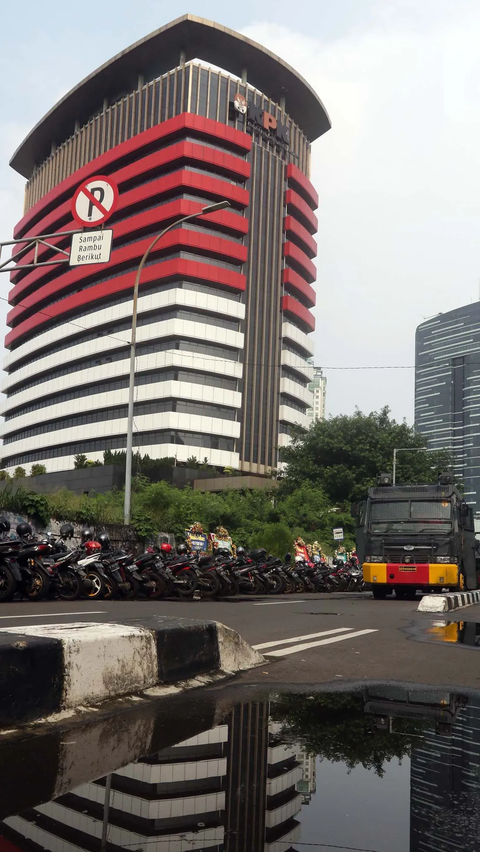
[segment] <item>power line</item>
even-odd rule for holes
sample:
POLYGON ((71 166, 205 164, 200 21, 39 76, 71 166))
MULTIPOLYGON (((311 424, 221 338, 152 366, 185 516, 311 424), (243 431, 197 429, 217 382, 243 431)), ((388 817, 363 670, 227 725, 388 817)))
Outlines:
MULTIPOLYGON (((339 371, 389 370, 415 370, 415 365, 361 365, 337 366, 329 365, 320 367, 322 370, 339 371)), ((271 367, 279 369, 283 366, 289 367, 291 365, 285 365, 261 361, 232 361, 232 363, 238 363, 244 366, 271 367)), ((206 361, 227 360, 219 356, 209 355, 204 353, 190 352, 197 359, 206 361)), ((111 333, 106 332, 99 335, 99 339, 104 338, 108 338, 129 346, 130 342, 111 333)), ((432 369, 435 367, 453 369, 464 368, 464 363, 456 365, 445 364, 425 365, 421 365, 432 369)), ((67 324, 84 331, 91 332, 91 327, 85 327, 74 321, 65 319, 61 324, 67 324)), ((58 319, 58 316, 52 314, 45 310, 36 310, 36 315, 41 315, 53 319, 58 319)), ((19 307, 30 308, 25 303, 19 302, 14 307, 19 307)), ((7 297, 0 296, 0 300, 10 304, 7 297)), ((469 361, 470 364, 480 363, 476 361, 469 361)), ((189 350, 174 350, 180 352, 186 352, 189 350)), ((158 320, 161 321, 161 313, 158 320)), ((295 366, 289 368, 295 370, 295 366)), ((140 345, 140 355, 141 353, 141 343, 140 345)), ((315 366, 311 365, 306 364, 306 366, 315 366)))
MULTIPOLYGON (((320 849, 331 849, 340 850, 340 852, 379 852, 381 851, 363 847, 354 847, 328 843, 295 841, 295 847, 306 847, 320 849)), ((188 844, 193 843, 195 838, 191 839, 187 838, 186 834, 170 834, 168 839, 161 839, 157 838, 150 840, 140 840, 135 843, 129 844, 123 844, 121 848, 130 848, 141 851, 143 847, 153 844, 171 843, 172 838, 183 841, 188 844)), ((223 843, 227 837, 238 833, 230 830, 223 835, 218 837, 209 838, 209 841, 215 843, 223 843)), ((285 840, 276 840, 275 843, 291 847, 293 842, 285 840)), ((190 831, 188 833, 193 835, 201 832, 190 831)), ((200 830, 208 831, 208 828, 200 830)))

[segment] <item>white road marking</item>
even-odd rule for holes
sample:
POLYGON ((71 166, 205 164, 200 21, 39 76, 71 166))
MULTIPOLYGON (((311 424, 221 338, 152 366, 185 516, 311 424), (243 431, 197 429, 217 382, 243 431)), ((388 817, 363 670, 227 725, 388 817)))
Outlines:
POLYGON ((345 635, 335 636, 315 642, 297 645, 292 647, 269 652, 265 655, 269 657, 280 657, 307 650, 311 648, 330 644, 342 641, 348 639, 355 638, 375 632, 379 631, 375 629, 365 629, 367 630, 357 631, 352 633, 350 632, 345 635))
POLYGON ((255 606, 263 606, 278 605, 293 604, 297 604, 307 602, 306 600, 291 600, 287 601, 282 601, 260 602, 252 604, 255 606))
POLYGON ((353 628, 338 628, 324 631, 306 635, 293 637, 288 639, 272 641, 252 646, 255 650, 259 650, 280 645, 303 641, 329 635, 353 630, 353 628))
POLYGON ((4 616, 0 616, 1 620, 7 619, 14 620, 22 618, 40 618, 76 615, 106 614, 106 611, 97 611, 83 610, 85 611, 68 612, 42 613, 34 613, 26 615, 4 616))

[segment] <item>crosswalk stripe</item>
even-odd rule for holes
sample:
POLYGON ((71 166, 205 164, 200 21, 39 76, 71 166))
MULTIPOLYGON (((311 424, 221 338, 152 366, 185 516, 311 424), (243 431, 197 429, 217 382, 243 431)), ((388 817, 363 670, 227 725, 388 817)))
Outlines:
POLYGON ((255 645, 252 647, 256 650, 260 650, 271 647, 288 644, 295 642, 306 641, 311 639, 315 639, 319 637, 345 632, 353 630, 353 628, 338 628, 301 636, 297 636, 282 640, 277 640, 255 645))
POLYGON ((379 631, 375 629, 367 629, 346 634, 334 636, 314 642, 303 644, 299 644, 292 647, 284 648, 279 650, 267 652, 266 657, 283 657, 300 651, 304 651, 316 647, 326 645, 342 641, 348 639, 355 638, 375 632, 379 631))

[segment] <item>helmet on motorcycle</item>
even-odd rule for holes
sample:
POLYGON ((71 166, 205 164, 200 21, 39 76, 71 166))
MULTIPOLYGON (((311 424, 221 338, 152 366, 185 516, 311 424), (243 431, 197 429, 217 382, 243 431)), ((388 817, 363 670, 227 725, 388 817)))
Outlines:
POLYGON ((97 541, 100 543, 103 550, 107 550, 109 546, 110 542, 110 537, 108 533, 109 532, 103 531, 97 536, 97 541))
POLYGON ((263 548, 258 548, 251 551, 250 556, 255 562, 260 561, 265 558, 266 554, 266 550, 263 548))
POLYGON ((81 537, 82 542, 84 543, 88 541, 93 539, 94 531, 90 528, 86 528, 82 530, 81 537))
POLYGON ((32 528, 30 524, 26 522, 22 522, 17 525, 16 530, 18 537, 24 537, 32 534, 32 528))
POLYGON ((95 552, 101 550, 101 545, 98 541, 88 540, 87 540, 85 544, 85 548, 86 548, 88 554, 94 553, 95 552))
POLYGON ((216 557, 217 556, 226 557, 231 557, 231 551, 227 548, 218 547, 215 552, 216 557))
POLYGON ((4 516, 0 516, 0 532, 9 532, 11 527, 10 524, 9 519, 4 516))
POLYGON ((172 549, 172 547, 169 543, 165 542, 163 542, 160 547, 160 550, 165 553, 171 553, 172 549))
POLYGON ((242 557, 246 555, 246 552, 244 547, 241 546, 237 548, 236 553, 237 557, 242 557))
POLYGON ((284 560, 285 563, 291 563, 292 557, 291 553, 289 552, 288 551, 285 555, 284 560))
POLYGON ((188 553, 188 549, 186 543, 182 543, 177 546, 177 554, 180 555, 187 555, 188 553))
POLYGON ((70 523, 64 523, 60 528, 59 532, 61 537, 64 538, 69 538, 73 536, 74 534, 74 528, 72 524, 70 523))

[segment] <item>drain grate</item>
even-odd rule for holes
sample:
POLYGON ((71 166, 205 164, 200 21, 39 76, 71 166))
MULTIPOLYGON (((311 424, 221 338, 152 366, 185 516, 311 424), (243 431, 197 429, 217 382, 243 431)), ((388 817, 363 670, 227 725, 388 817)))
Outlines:
MULTIPOLYGON (((314 612, 309 612, 304 614, 315 615, 338 616, 342 615, 339 613, 330 612, 322 611, 316 611, 314 612)), ((349 616, 350 618, 350 613, 349 616)))

